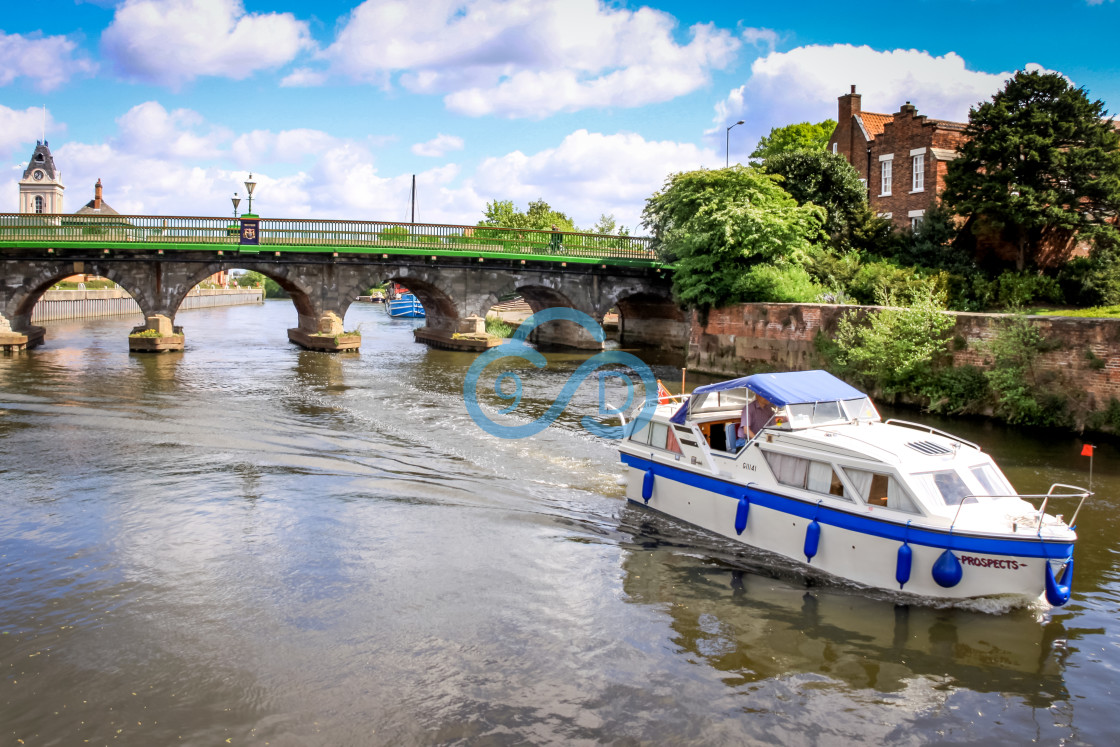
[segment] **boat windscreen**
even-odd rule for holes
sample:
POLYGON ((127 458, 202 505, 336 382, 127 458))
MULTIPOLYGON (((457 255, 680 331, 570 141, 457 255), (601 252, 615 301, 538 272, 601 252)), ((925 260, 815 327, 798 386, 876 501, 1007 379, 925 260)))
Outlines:
POLYGON ((742 388, 728 390, 694 393, 689 403, 690 415, 695 418, 698 414, 731 409, 740 409, 747 404, 747 390, 742 388))

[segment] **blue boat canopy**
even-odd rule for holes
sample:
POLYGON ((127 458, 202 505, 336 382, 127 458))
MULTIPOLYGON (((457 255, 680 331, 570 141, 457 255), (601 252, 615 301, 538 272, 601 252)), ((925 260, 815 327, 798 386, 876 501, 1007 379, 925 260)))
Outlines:
POLYGON ((867 395, 832 375, 822 370, 757 374, 737 379, 699 387, 692 391, 692 395, 742 388, 746 388, 760 395, 775 405, 780 406, 862 398, 867 395))

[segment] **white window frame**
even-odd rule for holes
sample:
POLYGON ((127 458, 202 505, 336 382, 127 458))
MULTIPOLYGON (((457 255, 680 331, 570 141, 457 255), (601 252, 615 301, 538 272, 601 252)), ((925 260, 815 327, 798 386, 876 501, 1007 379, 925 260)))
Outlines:
POLYGON ((881 172, 881 188, 880 197, 891 195, 893 186, 893 154, 888 154, 879 156, 881 172))
POLYGON ((908 212, 908 217, 910 220, 910 224, 911 230, 916 230, 924 219, 925 209, 920 209, 918 210, 912 210, 908 212))
POLYGON ((911 193, 924 192, 925 158, 926 147, 912 149, 910 153, 912 164, 912 186, 911 193))
POLYGON ((833 142, 832 145, 832 153, 834 154, 838 154, 838 142, 833 142))
POLYGON ((45 201, 42 196, 35 196, 32 202, 33 204, 33 211, 37 214, 41 214, 45 212, 45 201))

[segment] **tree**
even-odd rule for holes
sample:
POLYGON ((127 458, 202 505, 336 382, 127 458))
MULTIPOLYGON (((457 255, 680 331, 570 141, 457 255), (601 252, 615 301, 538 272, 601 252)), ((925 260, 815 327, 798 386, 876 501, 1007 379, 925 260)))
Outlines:
POLYGON ((543 199, 530 202, 526 212, 519 211, 510 200, 488 202, 484 214, 484 219, 479 222, 479 226, 548 230, 555 226, 563 231, 573 232, 577 230, 572 219, 563 213, 552 209, 543 199))
POLYGON ((749 157, 753 160, 766 160, 777 154, 799 150, 824 150, 837 124, 834 120, 829 119, 816 124, 805 122, 773 128, 769 135, 761 137, 758 144, 749 157))
POLYGON ((682 303, 704 310, 757 297, 763 266, 796 268, 814 240, 819 237, 825 211, 813 205, 801 206, 778 185, 779 178, 752 167, 737 166, 727 169, 684 172, 671 175, 661 190, 649 198, 643 211, 643 225, 652 231, 654 247, 663 260, 676 264, 673 282, 674 292, 682 303))
POLYGON ((852 227, 864 220, 868 213, 866 187, 861 183, 858 172, 842 156, 821 150, 796 150, 777 153, 767 158, 761 166, 764 171, 781 177, 781 186, 800 204, 812 203, 825 209, 826 216, 823 230, 836 241, 846 238, 842 243, 849 245, 852 227))
POLYGON ((1061 74, 1019 70, 992 99, 971 110, 960 157, 949 163, 942 200, 948 209, 969 219, 965 228, 975 234, 986 229, 996 232, 1017 250, 1016 266, 1020 271, 1035 263, 1042 244, 1073 237, 1090 238, 1117 230, 1105 222, 1115 217, 1120 206, 1120 135, 1113 128, 1111 119, 1104 119, 1104 105, 1100 100, 1090 101, 1084 89, 1073 87, 1061 74))

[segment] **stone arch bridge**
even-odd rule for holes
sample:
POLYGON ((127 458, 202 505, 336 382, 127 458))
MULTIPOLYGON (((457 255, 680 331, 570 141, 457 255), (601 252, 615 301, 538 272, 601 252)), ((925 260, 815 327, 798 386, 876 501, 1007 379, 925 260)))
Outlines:
MULTIPOLYGON (((226 219, 167 219, 132 217, 72 223, 83 216, 0 216, 0 345, 32 347, 43 340, 44 330, 29 323, 33 307, 43 293, 62 278, 81 272, 110 278, 132 295, 147 320, 161 317, 174 322, 179 306, 192 288, 218 271, 236 269, 255 271, 278 282, 292 297, 296 325, 288 330, 289 339, 300 346, 324 349, 315 342, 342 334, 347 307, 370 288, 391 279, 409 288, 425 306, 427 329, 450 337, 470 315, 481 316, 505 294, 520 293, 534 311, 559 305, 579 310, 599 320, 613 307, 619 310, 621 340, 625 343, 684 348, 688 333, 686 316, 671 298, 669 272, 655 261, 641 238, 486 229, 487 236, 472 235, 473 227, 426 226, 325 221, 257 221, 256 243, 241 244, 246 217, 236 223, 226 219)), ((537 330, 536 342, 580 348, 601 347, 581 328, 569 322, 554 322, 537 330)))

